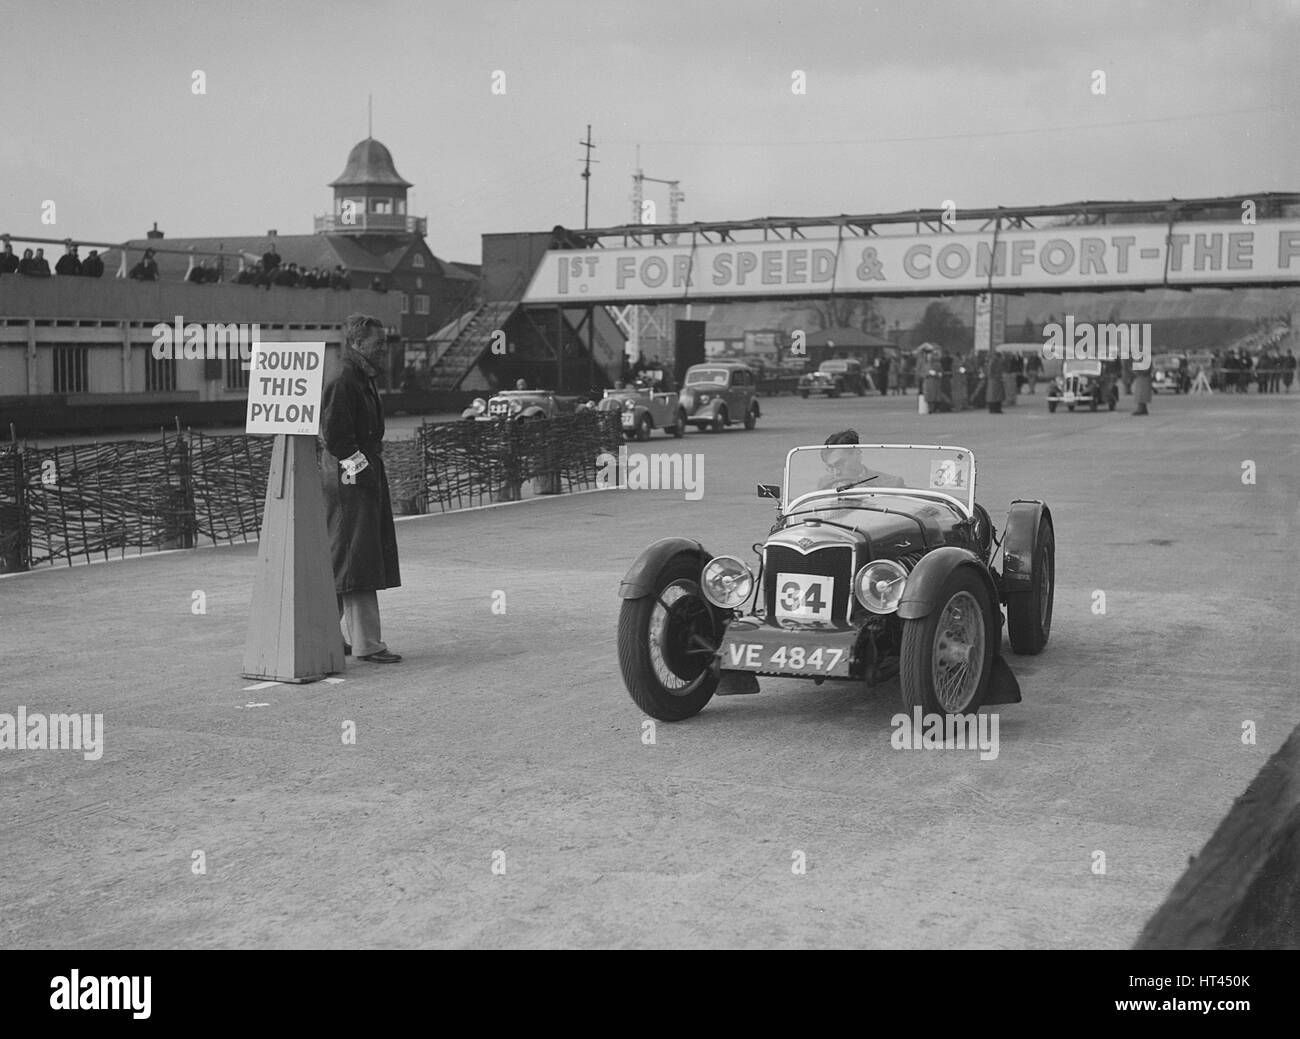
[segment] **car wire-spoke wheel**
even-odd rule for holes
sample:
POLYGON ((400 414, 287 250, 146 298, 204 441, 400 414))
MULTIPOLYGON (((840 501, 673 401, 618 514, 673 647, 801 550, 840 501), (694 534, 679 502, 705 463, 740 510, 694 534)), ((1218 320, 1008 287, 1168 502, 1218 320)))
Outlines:
POLYGON ((620 613, 618 645, 620 667, 626 688, 636 704, 650 716, 665 721, 682 720, 699 712, 714 694, 720 677, 714 663, 723 632, 722 616, 704 599, 697 580, 703 561, 685 552, 666 561, 653 580, 650 592, 634 599, 625 599, 620 613))
POLYGON ((899 674, 903 703, 909 709, 920 706, 925 713, 946 714, 966 714, 976 712, 987 694, 996 647, 993 641, 999 632, 991 616, 995 607, 986 583, 972 565, 959 565, 947 576, 927 616, 904 620, 899 674))
POLYGON ((945 712, 958 713, 966 709, 980 682, 986 632, 983 611, 971 595, 963 591, 954 596, 942 609, 933 645, 932 662, 935 695, 945 712))
POLYGON ((657 679, 666 690, 677 696, 688 694, 699 684, 717 648, 717 643, 713 638, 711 613, 694 582, 678 581, 663 590, 652 606, 647 640, 651 663, 657 679))

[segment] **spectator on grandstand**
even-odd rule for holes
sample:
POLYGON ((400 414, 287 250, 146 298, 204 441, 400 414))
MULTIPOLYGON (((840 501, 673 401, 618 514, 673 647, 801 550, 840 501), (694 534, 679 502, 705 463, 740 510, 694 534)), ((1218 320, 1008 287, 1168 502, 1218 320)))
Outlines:
POLYGON ((24 250, 23 255, 17 267, 17 273, 26 276, 35 276, 35 266, 32 248, 28 248, 24 250))
POLYGON ((267 247, 267 251, 263 254, 262 261, 263 270, 267 272, 273 272, 275 268, 279 266, 281 262, 281 256, 276 252, 274 242, 270 242, 267 247))
POLYGON ((82 263, 78 255, 78 247, 69 241, 65 246, 65 254, 56 262, 55 273, 61 276, 79 276, 82 272, 82 263))
POLYGON ((200 259, 188 273, 186 279, 189 282, 196 284, 204 284, 208 279, 208 272, 204 261, 200 259))
POLYGON ((85 277, 98 278, 102 276, 104 271, 104 266, 103 261, 97 250, 92 249, 87 257, 81 266, 81 275, 85 277))
POLYGON ((351 290, 351 285, 350 277, 347 269, 341 265, 336 265, 330 279, 330 288, 337 290, 351 290))
POLYGON ((1291 348, 1288 348, 1284 356, 1279 359, 1281 367, 1281 377, 1283 388, 1282 392, 1289 393, 1293 381, 1295 376, 1297 361, 1291 348))
POLYGON ((43 248, 37 247, 34 259, 34 266, 33 275, 39 277, 51 277, 52 275, 48 262, 45 258, 43 248))
POLYGON ((158 269, 152 249, 146 249, 143 257, 131 270, 129 276, 132 280, 153 281, 158 280, 158 269))
POLYGON ((17 257, 14 253, 12 243, 5 241, 3 250, 0 254, 0 275, 17 273, 19 269, 19 261, 17 257))
POLYGON ((293 288, 299 284, 299 276, 296 264, 291 263, 286 266, 281 265, 276 272, 274 279, 274 283, 279 286, 293 288))

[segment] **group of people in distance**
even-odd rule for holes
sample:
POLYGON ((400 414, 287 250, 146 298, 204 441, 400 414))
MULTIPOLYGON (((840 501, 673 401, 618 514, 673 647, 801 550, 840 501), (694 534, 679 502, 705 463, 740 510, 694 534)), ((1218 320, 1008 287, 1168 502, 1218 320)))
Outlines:
POLYGON ((45 257, 43 248, 25 249, 20 259, 15 253, 11 242, 5 242, 0 252, 0 275, 15 274, 31 277, 51 277, 53 273, 62 276, 102 277, 104 270, 104 264, 97 250, 91 250, 85 261, 78 256, 78 246, 69 242, 66 247, 65 255, 58 260, 52 273, 49 264, 45 257))
MULTIPOLYGON (((230 280, 234 283, 267 287, 276 286, 348 290, 352 288, 349 271, 341 265, 336 265, 332 271, 320 266, 300 269, 296 263, 284 264, 272 244, 259 262, 243 268, 230 280)), ((92 249, 84 260, 79 255, 79 246, 69 240, 65 246, 65 252, 52 271, 42 248, 25 249, 20 259, 15 253, 12 243, 6 241, 0 251, 0 275, 15 274, 32 277, 71 276, 100 278, 104 272, 104 262, 97 249, 92 249)), ((199 284, 227 281, 224 258, 197 260, 185 277, 189 283, 199 284)), ((129 278, 138 281, 156 282, 160 276, 154 250, 149 248, 129 272, 129 278)), ((369 288, 375 291, 388 291, 381 278, 376 277, 369 288)))

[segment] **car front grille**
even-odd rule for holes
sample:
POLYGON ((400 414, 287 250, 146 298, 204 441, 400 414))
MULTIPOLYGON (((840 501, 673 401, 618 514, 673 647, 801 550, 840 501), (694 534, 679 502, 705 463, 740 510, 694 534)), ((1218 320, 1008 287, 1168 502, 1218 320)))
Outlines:
POLYGON ((835 592, 831 620, 834 625, 847 624, 847 605, 852 594, 851 583, 853 575, 853 548, 850 544, 825 546, 806 555, 782 545, 768 545, 764 553, 764 597, 767 616, 775 620, 779 574, 795 574, 828 576, 835 579, 835 592))

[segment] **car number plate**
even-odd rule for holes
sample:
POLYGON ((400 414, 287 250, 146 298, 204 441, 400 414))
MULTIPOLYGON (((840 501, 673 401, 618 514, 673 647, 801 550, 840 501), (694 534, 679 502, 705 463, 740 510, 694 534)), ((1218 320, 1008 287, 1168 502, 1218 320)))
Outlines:
POLYGON ((817 575, 789 574, 778 574, 776 601, 776 614, 778 619, 786 619, 803 622, 828 622, 831 618, 835 588, 835 581, 833 577, 817 575))
POLYGON ((843 676, 849 674, 850 654, 845 649, 814 646, 733 642, 725 646, 725 654, 722 664, 723 668, 794 673, 808 673, 843 676))
POLYGON ((630 412, 624 412, 621 418, 623 426, 629 428, 633 427, 635 422, 635 415, 630 412))

